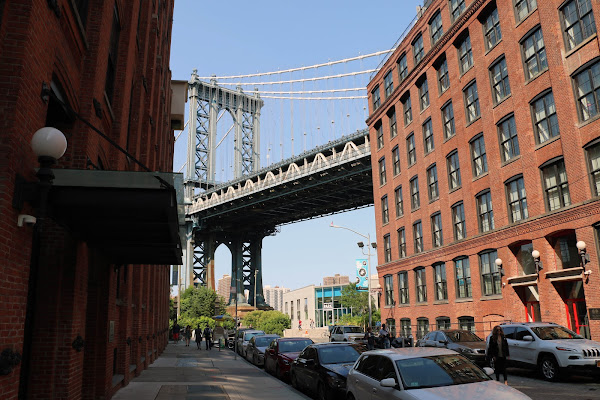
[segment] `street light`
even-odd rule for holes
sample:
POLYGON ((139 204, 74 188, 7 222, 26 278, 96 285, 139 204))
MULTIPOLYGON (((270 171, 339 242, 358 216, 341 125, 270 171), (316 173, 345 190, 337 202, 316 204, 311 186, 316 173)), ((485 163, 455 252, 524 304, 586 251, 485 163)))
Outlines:
POLYGON ((371 247, 376 248, 377 246, 375 242, 372 243, 370 242, 370 234, 365 235, 346 227, 334 225, 332 221, 329 227, 344 229, 352 232, 367 239, 367 243, 371 243, 372 244, 367 246, 367 253, 365 254, 364 250, 365 244, 361 241, 357 243, 358 247, 362 250, 363 255, 368 255, 368 271, 367 275, 368 291, 368 298, 369 320, 369 326, 372 326, 372 316, 371 293, 371 267, 371 247))
POLYGON ((503 277, 505 274, 503 268, 503 261, 499 258, 498 257, 495 261, 495 263, 498 268, 500 275, 500 277, 503 277))
POLYGON ((533 258, 536 271, 536 273, 539 277, 539 273, 543 268, 542 263, 540 259, 540 252, 536 250, 533 250, 532 253, 531 252, 533 258))

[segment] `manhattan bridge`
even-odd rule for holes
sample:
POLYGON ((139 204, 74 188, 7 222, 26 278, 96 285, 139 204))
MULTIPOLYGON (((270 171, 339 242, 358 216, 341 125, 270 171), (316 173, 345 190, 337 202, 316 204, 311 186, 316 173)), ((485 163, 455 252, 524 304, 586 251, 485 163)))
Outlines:
POLYGON ((194 70, 188 83, 188 114, 186 126, 176 139, 176 148, 182 144, 183 132, 187 133, 186 159, 179 172, 185 170, 184 186, 186 203, 186 241, 182 271, 183 289, 192 285, 215 288, 214 260, 217 247, 226 244, 232 255, 232 291, 229 302, 245 305, 267 308, 263 295, 261 251, 263 238, 277 233, 279 226, 373 205, 371 166, 371 151, 368 132, 364 122, 368 115, 366 84, 393 49, 314 65, 270 72, 231 76, 201 76, 194 70), (244 290, 257 294, 245 300, 244 290))

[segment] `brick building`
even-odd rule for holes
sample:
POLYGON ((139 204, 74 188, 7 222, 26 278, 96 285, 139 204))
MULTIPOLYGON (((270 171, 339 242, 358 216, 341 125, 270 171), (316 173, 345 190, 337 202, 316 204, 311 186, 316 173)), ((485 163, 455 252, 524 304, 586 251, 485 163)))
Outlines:
POLYGON ((460 326, 486 336, 495 324, 502 321, 551 321, 567 326, 583 335, 600 341, 600 271, 598 267, 598 240, 600 229, 600 51, 597 34, 600 6, 592 0, 427 0, 414 23, 400 40, 397 47, 368 85, 370 114, 367 122, 370 127, 380 282, 383 289, 382 317, 398 333, 420 336, 432 329, 460 326), (585 263, 575 244, 580 240, 586 244, 585 263))
POLYGON ((168 338, 169 290, 169 264, 181 264, 177 204, 181 203, 175 189, 180 178, 171 172, 174 140, 172 124, 178 124, 183 113, 185 83, 172 86, 169 65, 173 1, 74 0, 48 1, 36 0, 0 1, 0 248, 0 398, 107 399, 152 363, 165 348, 168 338), (67 151, 52 167, 55 176, 52 186, 41 185, 42 173, 30 144, 34 132, 45 126, 58 128, 67 138, 67 151), (172 100, 180 105, 180 115, 172 114, 172 100), (31 221, 37 216, 37 222, 18 225, 18 221, 31 221))

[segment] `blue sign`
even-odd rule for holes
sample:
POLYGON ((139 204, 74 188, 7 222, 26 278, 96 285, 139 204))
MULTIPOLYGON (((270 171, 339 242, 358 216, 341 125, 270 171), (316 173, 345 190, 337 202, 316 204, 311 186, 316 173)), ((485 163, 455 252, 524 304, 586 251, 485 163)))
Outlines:
POLYGON ((356 259, 356 272, 357 276, 356 281, 356 286, 358 290, 368 290, 368 286, 369 270, 368 261, 365 259, 356 259))

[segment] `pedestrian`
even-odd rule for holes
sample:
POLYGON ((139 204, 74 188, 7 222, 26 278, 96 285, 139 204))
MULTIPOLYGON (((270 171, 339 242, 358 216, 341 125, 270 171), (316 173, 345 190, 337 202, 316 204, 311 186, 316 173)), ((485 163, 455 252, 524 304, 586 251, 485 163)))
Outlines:
POLYGON ((391 347, 390 342, 390 335, 387 329, 385 324, 382 324, 379 332, 379 336, 382 340, 383 348, 388 349, 391 347))
POLYGON ((186 347, 189 347, 191 339, 192 334, 192 330, 190 325, 187 325, 185 329, 185 339, 186 347))
POLYGON ((313 329, 314 329, 315 324, 313 319, 310 319, 310 328, 313 329))
POLYGON ((504 377, 504 383, 507 385, 506 361, 509 356, 509 349, 507 340, 501 327, 497 325, 493 329, 489 344, 487 356, 488 362, 493 361, 494 371, 498 382, 500 379, 500 373, 502 373, 504 377))
POLYGON ((212 344, 211 339, 212 333, 211 328, 207 325, 204 330, 204 337, 206 341, 206 350, 212 349, 212 344))
POLYGON ((366 340, 368 350, 374 350, 375 348, 375 337, 372 331, 372 329, 370 326, 367 328, 367 332, 365 333, 364 340, 366 340))
POLYGON ((299 320, 298 327, 299 330, 302 330, 302 322, 303 321, 299 320))
POLYGON ((194 332, 195 336, 195 339, 197 346, 198 349, 201 349, 202 335, 202 331, 199 324, 198 325, 194 332))
POLYGON ((178 343, 179 339, 180 331, 181 329, 177 322, 175 322, 172 332, 173 332, 173 339, 176 345, 178 343))

